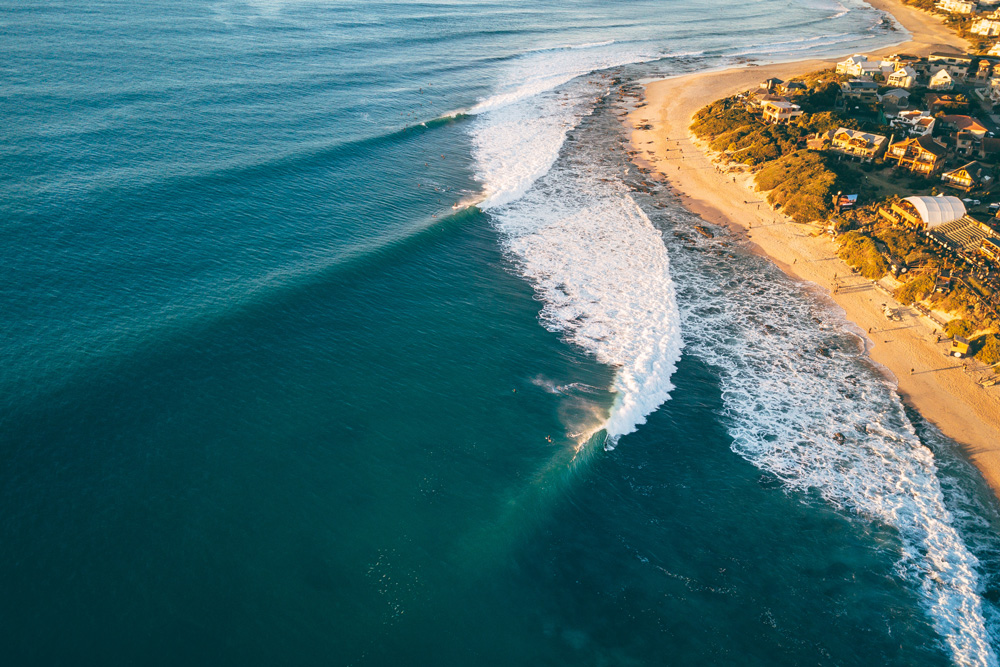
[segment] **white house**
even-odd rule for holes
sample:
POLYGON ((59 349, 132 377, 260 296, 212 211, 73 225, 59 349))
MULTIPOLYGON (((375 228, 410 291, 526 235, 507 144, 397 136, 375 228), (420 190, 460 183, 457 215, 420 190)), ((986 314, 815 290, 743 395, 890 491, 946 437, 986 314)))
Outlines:
POLYGON ((762 113, 764 121, 769 123, 776 124, 786 123, 795 118, 804 114, 799 106, 787 101, 777 100, 779 101, 766 101, 762 106, 762 113))
POLYGON ((977 9, 978 3, 970 0, 940 0, 935 7, 939 10, 951 13, 964 14, 973 14, 977 9))
POLYGON ((926 111, 915 111, 901 111, 895 118, 891 120, 891 125, 904 131, 910 136, 918 137, 931 134, 934 128, 936 121, 934 117, 927 115, 926 111))
POLYGON ((954 81, 951 75, 945 69, 941 69, 932 76, 927 87, 933 90, 950 90, 953 86, 954 81))
POLYGON ((860 54, 855 54, 845 60, 837 63, 836 68, 836 74, 847 74, 851 76, 860 76, 861 72, 860 63, 867 61, 867 56, 860 54))
POLYGON ((836 70, 837 74, 846 74, 854 77, 865 76, 871 76, 877 73, 883 73, 883 63, 868 60, 868 56, 861 54, 856 54, 841 62, 837 63, 836 70))
POLYGON ((992 45, 986 54, 989 56, 1000 56, 1000 40, 992 45))
POLYGON ((887 77, 886 84, 891 87, 909 89, 915 84, 917 76, 916 70, 909 66, 905 66, 895 71, 887 77))
POLYGON ((973 34, 985 37, 993 37, 1000 36, 1000 20, 990 19, 981 19, 974 22, 971 29, 972 34, 973 34))

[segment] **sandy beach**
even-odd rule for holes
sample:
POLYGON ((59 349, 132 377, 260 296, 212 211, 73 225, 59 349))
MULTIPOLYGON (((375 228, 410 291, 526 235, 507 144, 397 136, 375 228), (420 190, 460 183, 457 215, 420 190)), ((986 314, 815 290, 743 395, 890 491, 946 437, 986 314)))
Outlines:
MULTIPOLYGON (((797 224, 771 209, 752 187, 752 176, 730 173, 688 133, 693 114, 710 102, 757 86, 758 82, 771 76, 786 79, 830 66, 834 61, 810 60, 689 75, 650 83, 646 88, 646 106, 638 108, 628 117, 633 129, 632 142, 639 162, 665 176, 687 209, 711 223, 727 226, 748 236, 755 250, 768 256, 791 277, 810 282, 844 310, 848 319, 868 334, 870 358, 887 369, 904 400, 959 444, 1000 498, 1000 385, 985 389, 975 382, 983 375, 984 366, 973 360, 964 361, 947 356, 948 343, 935 340, 938 325, 911 308, 902 308, 903 322, 890 322, 882 313, 881 304, 900 307, 893 298, 856 274, 837 257, 835 241, 812 226, 797 224)), ((960 51, 968 46, 934 15, 910 8, 894 0, 869 0, 869 4, 892 14, 913 36, 910 41, 868 54, 905 53, 922 55, 939 50, 960 51)))

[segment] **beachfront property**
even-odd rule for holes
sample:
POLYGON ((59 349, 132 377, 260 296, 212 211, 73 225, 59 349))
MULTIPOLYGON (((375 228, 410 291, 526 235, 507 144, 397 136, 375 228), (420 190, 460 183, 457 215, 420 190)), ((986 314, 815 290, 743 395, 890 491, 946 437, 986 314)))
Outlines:
POLYGON ((935 73, 931 78, 928 84, 928 88, 932 90, 951 90, 954 84, 954 80, 951 74, 946 69, 942 68, 935 73))
POLYGON ((978 7, 978 3, 970 0, 940 0, 935 7, 941 11, 958 14, 971 14, 977 11, 978 7))
POLYGON ((943 173, 941 177, 942 181, 948 185, 962 190, 968 192, 976 188, 987 185, 992 179, 989 168, 982 164, 976 161, 972 161, 956 169, 943 173))
POLYGON ((943 168, 947 152, 946 147, 930 136, 922 136, 913 138, 908 138, 890 145, 887 154, 887 160, 895 161, 898 167, 928 177, 935 175, 943 168))
POLYGON ((776 91, 784 82, 780 79, 776 78, 769 78, 759 83, 759 88, 764 91, 771 93, 776 91))
POLYGON ((974 22, 970 30, 972 34, 984 37, 993 37, 1000 36, 1000 20, 992 19, 980 19, 974 22))
POLYGON ((904 131, 910 136, 916 137, 930 135, 935 127, 936 119, 924 111, 913 110, 900 112, 897 116, 890 121, 891 126, 898 128, 904 131))
POLYGON ((916 83, 917 77, 917 72, 911 67, 907 65, 895 71, 886 78, 886 85, 896 88, 909 89, 916 83))
POLYGON ((767 123, 778 124, 786 123, 795 118, 803 114, 801 107, 784 99, 780 100, 768 100, 761 105, 762 115, 762 120, 767 123))
POLYGON ((781 92, 786 95, 795 95, 804 93, 808 91, 808 86, 804 83, 800 81, 792 81, 782 84, 780 87, 781 92))
POLYGON ((845 60, 837 63, 836 70, 836 74, 844 74, 855 77, 868 76, 883 73, 883 71, 881 63, 868 60, 868 56, 861 54, 855 54, 845 60))
POLYGON ((888 139, 884 136, 841 127, 833 133, 831 140, 831 150, 840 153, 856 157, 869 161, 879 158, 885 153, 888 145, 888 139))

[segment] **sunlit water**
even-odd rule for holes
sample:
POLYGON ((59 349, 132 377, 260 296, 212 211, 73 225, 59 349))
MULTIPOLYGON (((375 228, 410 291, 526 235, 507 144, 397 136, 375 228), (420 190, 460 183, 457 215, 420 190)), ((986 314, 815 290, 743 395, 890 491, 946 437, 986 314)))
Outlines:
POLYGON ((862 341, 835 307, 720 232, 711 240, 692 233, 695 220, 627 163, 619 117, 635 100, 634 80, 755 60, 838 54, 901 41, 889 21, 860 2, 451 3, 293 2, 4 3, 0 21, 0 152, 2 365, 0 575, 4 664, 595 664, 997 664, 996 504, 950 442, 908 410, 863 353, 862 341))

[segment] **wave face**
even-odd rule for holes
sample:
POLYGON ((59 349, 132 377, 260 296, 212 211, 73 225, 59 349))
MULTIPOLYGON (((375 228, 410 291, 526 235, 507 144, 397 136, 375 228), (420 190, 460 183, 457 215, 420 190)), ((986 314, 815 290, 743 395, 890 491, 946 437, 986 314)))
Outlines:
POLYGON ((568 48, 531 54, 515 67, 509 80, 523 82, 479 104, 472 130, 478 177, 483 182, 487 199, 481 206, 490 213, 507 249, 543 304, 540 318, 544 326, 617 369, 613 389, 617 394, 608 419, 600 426, 606 431, 608 448, 644 422, 646 416, 669 398, 670 380, 682 349, 678 314, 666 248, 650 221, 632 199, 627 186, 598 150, 586 150, 591 129, 582 125, 599 101, 606 99, 612 89, 607 74, 569 83, 583 72, 652 58, 651 54, 607 51, 608 43, 588 48, 568 48), (559 153, 573 130, 575 150, 559 153))
MULTIPOLYGON (((982 597, 981 566, 962 538, 961 521, 948 505, 933 452, 919 438, 897 393, 865 356, 863 341, 835 306, 826 304, 806 287, 791 281, 761 258, 733 255, 716 242, 714 248, 672 252, 680 272, 679 299, 689 352, 718 370, 724 407, 722 416, 733 439, 732 449, 759 468, 779 478, 792 491, 818 494, 826 501, 845 510, 897 529, 902 550, 897 566, 899 576, 919 588, 927 612, 957 665, 997 666, 982 597)), ((673 227, 691 225, 686 213, 676 213, 664 223, 673 227)))

